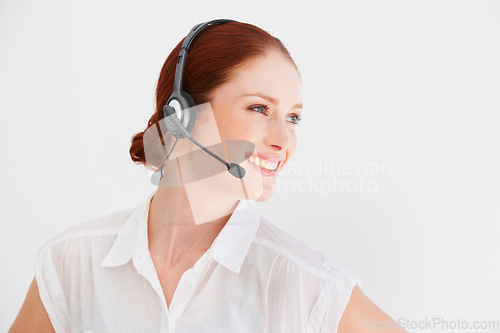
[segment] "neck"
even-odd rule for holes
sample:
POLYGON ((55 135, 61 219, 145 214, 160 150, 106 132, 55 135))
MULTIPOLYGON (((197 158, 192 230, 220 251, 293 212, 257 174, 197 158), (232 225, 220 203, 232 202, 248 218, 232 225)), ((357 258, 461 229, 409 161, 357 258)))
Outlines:
POLYGON ((183 261, 205 252, 211 245, 234 211, 239 201, 233 197, 226 198, 216 195, 206 195, 207 191, 188 191, 184 185, 180 187, 159 187, 151 201, 148 220, 148 234, 150 254, 156 258, 155 262, 164 267, 171 267, 175 266, 183 261))

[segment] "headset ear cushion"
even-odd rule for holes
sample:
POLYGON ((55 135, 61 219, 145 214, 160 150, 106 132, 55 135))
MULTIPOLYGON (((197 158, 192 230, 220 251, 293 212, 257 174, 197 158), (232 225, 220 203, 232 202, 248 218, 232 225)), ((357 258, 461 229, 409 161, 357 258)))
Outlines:
POLYGON ((181 94, 184 103, 183 108, 185 122, 184 120, 183 123, 186 129, 190 134, 194 127, 196 122, 197 110, 195 103, 192 97, 188 92, 182 91, 181 94))
POLYGON ((163 107, 164 117, 163 119, 166 126, 169 131, 175 136, 179 133, 179 129, 178 129, 176 124, 172 123, 169 119, 168 116, 173 114, 174 116, 176 113, 176 112, 174 108, 168 105, 164 105, 163 107))
POLYGON ((176 105, 170 106, 175 101, 178 105, 177 109, 181 109, 180 114, 179 124, 174 125, 172 121, 169 122, 175 127, 166 126, 170 129, 172 128, 171 132, 176 134, 180 134, 181 130, 177 127, 180 126, 190 134, 195 125, 197 109, 194 101, 191 95, 184 91, 180 92, 174 91, 171 96, 168 100, 165 107, 169 106, 164 110, 165 118, 175 113, 176 105))

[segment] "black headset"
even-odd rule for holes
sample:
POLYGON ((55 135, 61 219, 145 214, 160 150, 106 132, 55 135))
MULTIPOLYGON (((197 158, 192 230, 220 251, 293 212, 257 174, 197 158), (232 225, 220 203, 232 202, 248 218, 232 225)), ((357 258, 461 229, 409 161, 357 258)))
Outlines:
POLYGON ((174 119, 174 122, 167 121, 166 124, 169 131, 177 138, 189 138, 189 134, 193 130, 196 120, 196 107, 193 99, 191 95, 182 89, 183 77, 184 69, 190 45, 198 33, 204 28, 210 25, 217 23, 236 22, 228 19, 217 19, 207 22, 198 24, 194 26, 185 38, 182 44, 177 60, 173 91, 163 108, 164 115, 169 120, 174 119), (180 121, 176 122, 173 117, 168 118, 171 114, 176 114, 176 118, 180 121))
POLYGON ((218 23, 237 22, 229 19, 217 19, 195 25, 184 39, 177 60, 174 82, 173 92, 163 107, 164 121, 167 128, 176 140, 165 160, 160 168, 161 178, 163 177, 163 166, 173 149, 178 139, 187 138, 209 154, 225 165, 230 173, 237 178, 242 179, 246 173, 243 167, 235 163, 229 163, 224 160, 193 139, 190 134, 195 125, 197 112, 195 103, 191 95, 182 89, 183 75, 189 48, 196 35, 204 28, 210 25, 218 23))

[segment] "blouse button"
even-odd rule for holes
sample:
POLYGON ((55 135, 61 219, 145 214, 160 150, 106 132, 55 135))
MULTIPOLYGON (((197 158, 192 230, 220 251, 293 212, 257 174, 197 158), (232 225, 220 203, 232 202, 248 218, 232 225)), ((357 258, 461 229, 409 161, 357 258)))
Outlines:
POLYGON ((187 288, 191 288, 192 285, 190 281, 188 280, 186 280, 185 285, 187 288))

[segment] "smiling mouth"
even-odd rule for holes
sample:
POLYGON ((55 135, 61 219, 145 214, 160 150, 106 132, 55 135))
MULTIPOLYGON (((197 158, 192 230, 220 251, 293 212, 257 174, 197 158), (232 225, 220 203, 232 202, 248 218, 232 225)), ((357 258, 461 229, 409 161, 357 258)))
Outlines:
POLYGON ((279 164, 280 165, 281 161, 269 161, 263 158, 252 154, 252 155, 248 156, 247 158, 248 162, 264 170, 271 172, 275 172, 278 168, 279 164))

